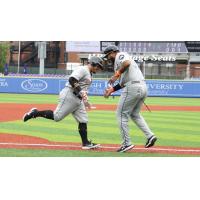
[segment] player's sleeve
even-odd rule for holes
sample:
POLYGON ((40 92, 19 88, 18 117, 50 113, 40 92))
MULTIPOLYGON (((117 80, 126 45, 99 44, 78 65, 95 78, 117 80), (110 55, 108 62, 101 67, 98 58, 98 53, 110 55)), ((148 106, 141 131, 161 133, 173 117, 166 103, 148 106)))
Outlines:
POLYGON ((72 77, 79 81, 81 78, 85 76, 86 72, 87 71, 83 68, 85 67, 82 67, 78 68, 79 69, 73 71, 72 73, 69 77, 69 78, 72 77))
POLYGON ((128 60, 129 62, 130 60, 130 58, 129 54, 125 53, 121 53, 123 54, 120 54, 117 61, 117 65, 121 67, 123 62, 128 60))

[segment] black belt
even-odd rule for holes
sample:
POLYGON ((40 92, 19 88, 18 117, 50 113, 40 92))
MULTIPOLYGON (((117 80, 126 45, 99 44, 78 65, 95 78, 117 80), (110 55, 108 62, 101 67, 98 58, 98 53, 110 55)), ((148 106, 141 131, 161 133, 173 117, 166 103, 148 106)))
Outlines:
POLYGON ((130 81, 131 84, 140 83, 142 82, 140 81, 130 81))
POLYGON ((143 80, 141 81, 130 81, 124 85, 132 84, 143 83, 145 81, 143 80))
POLYGON ((138 83, 144 83, 144 80, 140 81, 129 81, 129 82, 124 84, 125 86, 138 83))

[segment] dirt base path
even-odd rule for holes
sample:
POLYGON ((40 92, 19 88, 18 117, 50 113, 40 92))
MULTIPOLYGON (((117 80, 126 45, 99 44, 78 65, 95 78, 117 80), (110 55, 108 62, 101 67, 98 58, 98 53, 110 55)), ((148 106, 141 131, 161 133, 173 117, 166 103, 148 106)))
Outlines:
MULTIPOLYGON (((81 148, 81 144, 79 143, 57 142, 51 142, 47 140, 41 138, 23 135, 7 134, 0 133, 0 148, 7 149, 5 148, 24 149, 38 149, 59 150, 82 150, 81 148)), ((200 157, 200 148, 173 147, 161 146, 157 146, 150 148, 147 149, 142 146, 137 145, 131 150, 126 153, 134 152, 137 153, 139 152, 144 153, 155 153, 181 155, 199 155, 200 157)), ((116 151, 119 147, 119 145, 113 144, 101 144, 101 148, 100 148, 93 150, 88 150, 86 151, 105 152, 116 152, 116 151)))

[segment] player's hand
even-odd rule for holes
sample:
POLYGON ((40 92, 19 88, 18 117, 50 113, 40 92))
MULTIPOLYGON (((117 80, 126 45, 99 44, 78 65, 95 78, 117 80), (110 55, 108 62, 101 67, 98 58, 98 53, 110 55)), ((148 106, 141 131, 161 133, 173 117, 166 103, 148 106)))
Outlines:
POLYGON ((80 90, 80 95, 83 101, 86 102, 88 101, 88 98, 87 91, 82 90, 81 92, 80 90))
POLYGON ((92 109, 92 105, 89 101, 85 101, 87 102, 84 102, 84 104, 87 110, 88 108, 89 110, 92 109))
POLYGON ((111 95, 114 91, 113 87, 108 87, 104 92, 104 97, 107 98, 111 95))
POLYGON ((89 103, 88 94, 87 96, 87 91, 81 91, 80 94, 84 104, 86 108, 91 109, 91 104, 89 103))

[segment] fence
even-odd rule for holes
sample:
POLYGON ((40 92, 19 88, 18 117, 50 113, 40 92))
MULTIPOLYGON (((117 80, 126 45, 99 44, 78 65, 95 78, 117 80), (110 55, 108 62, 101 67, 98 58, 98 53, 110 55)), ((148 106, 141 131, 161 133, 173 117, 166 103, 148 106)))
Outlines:
MULTIPOLYGON (((58 94, 65 86, 67 79, 49 78, 24 78, 2 77, 0 80, 0 93, 17 93, 38 94, 58 94)), ((174 97, 200 97, 200 81, 176 81, 156 80, 146 80, 149 91, 149 96, 174 97)), ((107 80, 94 80, 89 90, 89 95, 103 95, 104 91, 107 87, 107 80)), ((120 95, 121 91, 117 91, 114 95, 120 95)))

